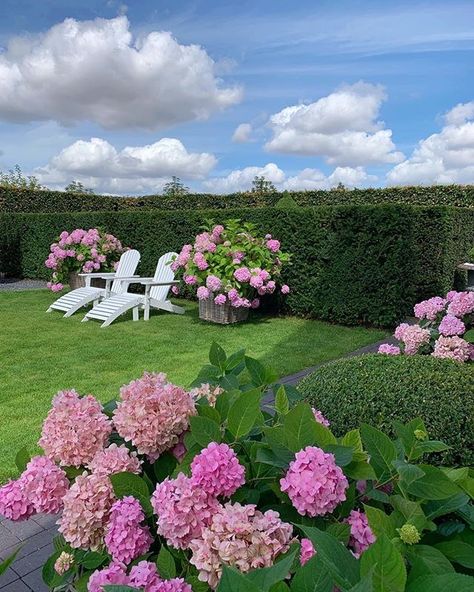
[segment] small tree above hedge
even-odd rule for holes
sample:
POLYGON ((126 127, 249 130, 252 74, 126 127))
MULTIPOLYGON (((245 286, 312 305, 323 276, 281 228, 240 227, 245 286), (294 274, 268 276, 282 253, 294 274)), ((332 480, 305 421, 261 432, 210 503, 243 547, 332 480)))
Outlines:
POLYGON ((444 441, 452 447, 449 451, 440 454, 443 462, 471 466, 474 462, 474 371, 472 367, 451 361, 419 356, 383 356, 375 354, 340 360, 322 367, 302 381, 298 388, 312 405, 321 411, 331 423, 331 429, 339 436, 363 422, 370 423, 378 428, 393 434, 393 421, 407 422, 418 416, 423 416, 430 438, 444 441))

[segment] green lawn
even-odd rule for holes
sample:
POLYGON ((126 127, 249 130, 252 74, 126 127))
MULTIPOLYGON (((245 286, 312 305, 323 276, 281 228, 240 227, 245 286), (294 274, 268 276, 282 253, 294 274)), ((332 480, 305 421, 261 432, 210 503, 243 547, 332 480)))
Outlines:
POLYGON ((140 376, 145 370, 166 372, 170 380, 183 385, 189 384, 206 361, 211 341, 218 341, 228 353, 243 347, 251 355, 273 366, 282 377, 306 367, 338 357, 345 353, 383 338, 384 332, 370 329, 342 327, 315 321, 289 317, 279 318, 256 317, 248 323, 231 326, 213 325, 199 321, 196 303, 180 302, 187 309, 184 316, 155 312, 149 322, 131 322, 131 314, 101 330, 99 322, 81 323, 82 313, 65 320, 59 312, 45 313, 55 296, 46 290, 0 293, 0 459, 0 482, 15 474, 14 459, 17 449, 26 445, 32 453, 40 433, 42 421, 49 408, 52 396, 59 390, 74 388, 81 393, 92 393, 104 402, 117 395, 120 386, 140 376))

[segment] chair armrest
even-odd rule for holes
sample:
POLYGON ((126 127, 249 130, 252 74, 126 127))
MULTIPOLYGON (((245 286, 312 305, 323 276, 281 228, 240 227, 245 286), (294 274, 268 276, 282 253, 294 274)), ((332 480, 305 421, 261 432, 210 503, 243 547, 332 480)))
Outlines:
POLYGON ((108 279, 106 278, 113 278, 117 274, 113 273, 98 272, 96 273, 81 273, 77 274, 81 277, 98 278, 108 279))
POLYGON ((164 281, 156 281, 152 278, 142 278, 136 282, 147 286, 164 286, 175 285, 180 283, 179 280, 173 280, 162 282, 164 281))

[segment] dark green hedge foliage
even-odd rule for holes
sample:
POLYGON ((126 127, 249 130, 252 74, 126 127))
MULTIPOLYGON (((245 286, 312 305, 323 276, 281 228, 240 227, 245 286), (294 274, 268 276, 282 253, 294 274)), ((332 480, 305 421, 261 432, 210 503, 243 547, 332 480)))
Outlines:
POLYGON ((451 186, 413 187, 398 187, 345 190, 327 190, 274 193, 265 195, 250 192, 225 195, 203 194, 190 194, 185 196, 167 197, 160 195, 152 195, 140 197, 117 197, 60 192, 47 190, 37 191, 0 187, 0 212, 61 212, 84 211, 113 211, 135 209, 226 209, 257 207, 274 207, 283 196, 291 196, 297 205, 304 207, 326 205, 365 205, 398 203, 423 206, 440 205, 474 208, 474 185, 461 186, 452 184, 451 186))
POLYGON ((255 222, 263 233, 269 232, 281 240, 283 249, 293 254, 292 265, 285 270, 284 280, 293 290, 285 301, 286 310, 294 314, 308 316, 346 324, 364 323, 385 326, 393 324, 411 312, 413 304, 420 299, 443 293, 452 288, 455 276, 455 264, 464 260, 474 238, 474 210, 442 207, 387 206, 342 206, 292 209, 260 208, 226 210, 224 215, 220 210, 105 212, 41 214, 0 214, 0 270, 16 276, 47 278, 50 272, 43 266, 51 243, 62 230, 100 226, 120 238, 124 244, 138 249, 143 254, 139 271, 143 276, 152 273, 159 255, 171 249, 178 250, 182 245, 191 241, 207 218, 221 223, 230 217, 255 222))
POLYGON ((465 466, 474 464, 474 369, 472 365, 437 359, 430 356, 389 356, 373 354, 340 360, 323 366, 300 383, 298 387, 313 406, 321 411, 330 422, 332 431, 337 435, 341 435, 365 422, 393 435, 392 420, 406 422, 420 416, 424 421, 431 439, 442 440, 453 448, 439 455, 437 459, 448 465, 453 464, 465 466))

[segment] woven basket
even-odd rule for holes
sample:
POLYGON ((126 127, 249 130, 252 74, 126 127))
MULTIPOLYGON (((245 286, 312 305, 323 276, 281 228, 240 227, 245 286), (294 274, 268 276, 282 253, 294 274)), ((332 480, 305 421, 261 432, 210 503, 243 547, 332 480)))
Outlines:
POLYGON ((233 307, 227 302, 223 305, 216 305, 212 299, 199 301, 199 317, 203 320, 220 324, 230 324, 245 321, 248 317, 249 309, 242 307, 237 308, 233 307))
MULTIPOLYGON (((69 274, 69 285, 71 290, 77 289, 85 286, 85 278, 78 275, 78 273, 73 272, 69 274)), ((91 287, 105 288, 106 281, 100 278, 92 278, 91 281, 91 287)))

